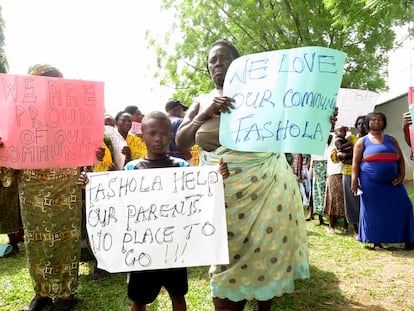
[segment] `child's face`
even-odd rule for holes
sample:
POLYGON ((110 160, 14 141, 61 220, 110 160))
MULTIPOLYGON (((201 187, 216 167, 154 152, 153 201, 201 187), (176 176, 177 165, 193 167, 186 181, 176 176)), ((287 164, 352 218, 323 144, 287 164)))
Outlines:
POLYGON ((104 120, 104 124, 110 126, 114 127, 115 126, 115 122, 114 119, 110 118, 111 117, 106 117, 104 120))
POLYGON ((142 138, 147 148, 147 158, 152 159, 156 159, 165 156, 167 150, 170 142, 172 138, 172 129, 169 120, 165 120, 149 119, 142 126, 142 138))
POLYGON ((336 130, 335 131, 336 136, 343 138, 346 136, 346 130, 344 128, 340 128, 336 130))

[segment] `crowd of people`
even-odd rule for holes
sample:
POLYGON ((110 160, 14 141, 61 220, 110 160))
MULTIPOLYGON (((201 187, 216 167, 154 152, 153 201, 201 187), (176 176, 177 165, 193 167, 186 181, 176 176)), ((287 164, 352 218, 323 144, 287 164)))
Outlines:
MULTIPOLYGON (((290 164, 285 153, 243 152, 232 150, 221 145, 219 139, 219 125, 221 114, 232 112, 234 99, 223 95, 224 78, 231 62, 240 56, 236 48, 227 41, 219 40, 211 45, 207 55, 207 68, 215 87, 211 92, 199 95, 188 108, 178 100, 169 100, 165 106, 165 112, 153 111, 143 115, 137 106, 127 106, 115 116, 105 115, 103 145, 96 150, 96 163, 89 167, 73 167, 57 169, 34 169, 14 170, 1 167, 0 203, 6 216, 0 220, 0 233, 8 233, 11 249, 9 257, 17 254, 24 234, 29 273, 32 280, 34 295, 32 301, 22 310, 37 311, 53 305, 53 310, 71 310, 75 306, 82 235, 85 236, 82 190, 88 182, 87 172, 98 172, 198 165, 218 165, 224 181, 225 208, 230 263, 210 266, 211 294, 215 310, 244 310, 247 301, 256 300, 259 311, 269 311, 275 299, 294 290, 295 280, 309 277, 309 262, 305 220, 311 220, 318 214, 318 225, 324 225, 324 216, 328 217, 328 233, 335 234, 338 219, 342 219, 342 232, 347 233, 351 224, 356 239, 364 243, 372 243, 374 249, 384 249, 384 243, 404 243, 407 249, 414 249, 414 221, 412 205, 403 183, 405 173, 404 158, 396 138, 385 133, 386 115, 375 112, 358 118, 354 126, 355 134, 347 135, 349 129, 342 125, 335 127, 336 110, 330 120, 334 131, 329 134, 324 155, 294 154, 290 164), (304 217, 304 204, 309 210, 308 217, 304 217)), ((157 298, 161 287, 165 287, 170 296, 173 310, 180 311, 187 310, 185 296, 188 290, 187 272, 185 268, 133 272, 129 274, 127 290, 133 311, 146 310, 146 306, 157 298)), ((30 68, 29 74, 54 77, 64 77, 57 68, 47 65, 37 65, 30 68)), ((411 124, 411 114, 403 114, 403 128, 407 144, 411 143, 408 129, 411 124)), ((100 281, 109 274, 95 265, 93 280, 100 281)))

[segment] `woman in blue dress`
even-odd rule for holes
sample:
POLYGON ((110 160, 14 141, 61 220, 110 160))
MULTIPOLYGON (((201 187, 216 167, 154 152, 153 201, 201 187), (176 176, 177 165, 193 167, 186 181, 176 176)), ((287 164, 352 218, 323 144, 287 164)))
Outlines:
POLYGON ((354 148, 354 154, 352 168, 352 191, 355 195, 361 190, 360 222, 359 231, 359 240, 364 243, 374 243, 374 249, 383 248, 382 243, 405 243, 406 249, 414 249, 414 220, 412 204, 403 183, 405 172, 405 165, 404 158, 398 143, 394 137, 383 132, 386 126, 386 116, 380 112, 373 112, 368 114, 365 120, 368 134, 358 140, 354 148))

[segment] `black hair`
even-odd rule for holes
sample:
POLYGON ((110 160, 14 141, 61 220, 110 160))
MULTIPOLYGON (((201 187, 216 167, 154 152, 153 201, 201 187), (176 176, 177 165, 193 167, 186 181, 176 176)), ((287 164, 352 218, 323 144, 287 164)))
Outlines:
POLYGON ((126 112, 132 115, 140 109, 136 106, 127 106, 124 110, 124 112, 126 112))
POLYGON ((141 123, 143 127, 147 121, 150 120, 155 120, 166 121, 172 127, 171 122, 169 118, 164 112, 158 111, 153 111, 151 112, 150 112, 143 117, 143 118, 141 123))
POLYGON ((59 69, 48 64, 37 64, 30 67, 29 66, 28 73, 30 75, 53 77, 61 78, 64 76, 63 75, 59 69))
POLYGON ((55 69, 53 69, 51 70, 40 74, 40 76, 55 77, 61 77, 62 75, 62 74, 59 70, 55 69))
POLYGON ((359 120, 363 119, 364 123, 364 127, 365 125, 365 120, 366 116, 364 115, 360 116, 359 115, 355 121, 354 127, 357 128, 359 120))
POLYGON ((119 111, 116 115, 114 119, 116 124, 119 120, 121 116, 121 115, 126 114, 130 115, 132 118, 132 116, 129 112, 125 111, 119 111))
POLYGON ((367 114, 365 118, 365 126, 367 131, 369 132, 370 130, 369 123, 375 116, 379 115, 382 119, 384 123, 384 125, 382 129, 380 130, 384 130, 386 128, 387 124, 387 119, 385 115, 381 112, 371 112, 367 114))

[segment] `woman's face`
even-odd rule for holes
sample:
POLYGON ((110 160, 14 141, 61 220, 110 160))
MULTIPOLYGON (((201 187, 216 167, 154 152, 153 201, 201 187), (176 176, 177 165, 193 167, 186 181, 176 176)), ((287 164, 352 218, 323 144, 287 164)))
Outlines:
POLYGON ((378 130, 382 131, 384 127, 384 121, 381 115, 374 115, 371 119, 370 117, 369 125, 371 130, 378 130))
POLYGON ((365 133, 366 131, 365 127, 365 123, 364 118, 359 118, 357 121, 356 126, 357 130, 361 133, 365 133))
POLYGON ((217 88, 221 89, 223 86, 225 76, 230 65, 233 59, 232 51, 228 47, 220 45, 216 45, 209 52, 207 61, 209 73, 213 80, 217 88))
POLYGON ((142 114, 140 110, 136 110, 132 116, 132 121, 136 122, 141 123, 143 115, 142 114))
POLYGON ((132 124, 132 118, 130 114, 126 113, 125 113, 120 116, 118 121, 117 123, 118 131, 121 133, 128 133, 131 128, 132 124))

